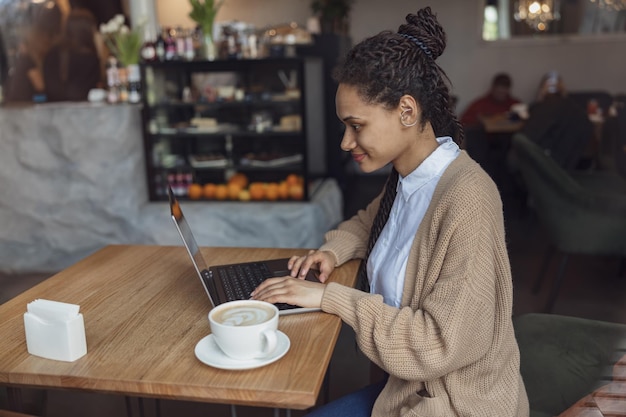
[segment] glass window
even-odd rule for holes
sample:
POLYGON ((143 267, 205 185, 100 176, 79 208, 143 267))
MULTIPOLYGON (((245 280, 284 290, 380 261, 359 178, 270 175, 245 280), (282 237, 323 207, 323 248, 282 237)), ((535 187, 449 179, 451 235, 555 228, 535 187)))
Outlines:
POLYGON ((626 0, 485 0, 484 5, 482 38, 486 41, 518 37, 540 37, 552 35, 577 35, 626 34, 626 0))

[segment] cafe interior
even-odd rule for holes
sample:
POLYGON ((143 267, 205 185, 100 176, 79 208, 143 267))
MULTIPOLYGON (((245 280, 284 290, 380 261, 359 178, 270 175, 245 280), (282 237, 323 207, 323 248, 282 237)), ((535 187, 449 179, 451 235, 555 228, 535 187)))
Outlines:
MULTIPOLYGON (((447 34, 447 48, 438 61, 450 79, 455 110, 459 118, 474 100, 488 93, 494 74, 510 75, 510 94, 519 104, 499 114, 482 116, 479 126, 465 126, 467 143, 461 145, 493 178, 501 195, 513 283, 513 319, 532 416, 626 416, 626 69, 626 0, 440 0, 436 2, 392 0, 223 0, 219 5, 210 25, 213 37, 203 36, 203 23, 192 12, 193 1, 169 0, 0 0, 0 127, 0 309, 3 323, 19 301, 24 314, 29 295, 81 262, 117 245, 175 247, 187 257, 170 215, 167 188, 179 199, 199 246, 237 248, 313 249, 323 243, 324 234, 362 209, 383 189, 389 170, 364 175, 339 145, 343 133, 335 114, 335 84, 329 73, 351 45, 382 30, 395 30, 407 14, 430 5, 447 34), (41 10, 58 10, 62 22, 77 8, 90 10, 94 17, 99 80, 81 99, 54 99, 52 91, 36 88, 20 98, 17 84, 31 68, 20 65, 29 26, 41 10), (582 136, 572 163, 560 164, 555 152, 528 133, 543 76, 557 74, 563 94, 578 112, 548 116, 550 135, 572 153, 572 136, 582 136), (141 39, 127 66, 115 35, 123 23, 141 39), (204 145, 198 138, 219 138, 221 145, 204 145), (565 129, 582 121, 590 130, 565 129), (237 132, 235 112, 247 133, 237 132), (260 145, 244 144, 253 133, 260 145), (238 113, 243 104, 252 111, 238 113)), ((28 367, 31 376, 48 365, 28 355, 24 335, 5 334, 24 325, 5 326, 2 337, 17 340, 18 349, 1 352, 0 416, 188 416, 213 415, 254 416, 305 415, 308 407, 298 404, 223 400, 130 393, 89 386, 39 384, 22 377, 28 367), (21 354, 19 367, 7 356, 21 354)), ((367 385, 373 377, 369 361, 357 348, 353 329, 340 323, 313 406, 332 400, 367 385)), ((197 297, 205 297, 190 262, 179 271, 197 286, 197 297)), ((199 369, 208 368, 188 352, 189 361, 199 369)), ((89 342, 89 317, 86 312, 87 346, 89 342)), ((281 360, 260 369, 271 371, 281 360)), ((247 371, 228 371, 244 378, 247 371)))

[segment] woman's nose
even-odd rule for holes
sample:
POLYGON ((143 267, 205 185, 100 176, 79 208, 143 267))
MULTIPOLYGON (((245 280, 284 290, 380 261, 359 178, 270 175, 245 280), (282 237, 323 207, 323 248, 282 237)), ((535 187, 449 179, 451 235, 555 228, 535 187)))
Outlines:
POLYGON ((355 146, 355 142, 348 131, 344 132, 340 146, 343 151, 351 151, 355 146))

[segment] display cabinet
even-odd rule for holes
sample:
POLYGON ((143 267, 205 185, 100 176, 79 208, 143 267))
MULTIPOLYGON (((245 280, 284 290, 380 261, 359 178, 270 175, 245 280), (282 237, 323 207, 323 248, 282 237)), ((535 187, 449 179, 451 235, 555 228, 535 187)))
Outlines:
POLYGON ((142 113, 148 187, 150 200, 155 201, 167 199, 167 186, 171 186, 177 197, 199 200, 308 200, 308 181, 325 170, 322 61, 318 58, 269 58, 257 60, 181 61, 142 63, 142 113))

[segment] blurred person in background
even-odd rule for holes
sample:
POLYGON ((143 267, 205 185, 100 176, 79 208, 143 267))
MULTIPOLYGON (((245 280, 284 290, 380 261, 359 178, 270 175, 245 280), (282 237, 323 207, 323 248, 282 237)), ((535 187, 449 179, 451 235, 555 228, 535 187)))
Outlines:
POLYGON ((128 8, 127 1, 123 2, 119 0, 69 0, 70 7, 73 9, 85 9, 90 11, 94 16, 97 26, 108 21, 116 15, 119 14, 127 15, 126 10, 128 8))
POLYGON ((471 102, 463 113, 460 120, 466 130, 477 127, 481 127, 481 118, 488 117, 501 116, 506 117, 512 105, 519 103, 521 101, 511 95, 512 83, 511 77, 505 73, 498 73, 493 77, 490 89, 487 93, 471 102))
MULTIPOLYGON (((127 23, 129 14, 129 4, 130 0, 69 0, 69 4, 72 9, 85 9, 91 12, 95 19, 97 27, 108 22, 115 16, 120 14, 125 16, 127 23)), ((105 44, 104 40, 99 31, 96 31, 95 40, 96 47, 100 58, 101 65, 100 69, 104 80, 106 70, 106 65, 109 52, 105 44)))
POLYGON ((61 34, 63 17, 61 9, 54 1, 49 0, 41 3, 30 3, 27 20, 15 60, 14 65, 10 68, 5 86, 5 102, 31 102, 38 96, 42 97, 45 90, 43 74, 43 63, 45 56, 50 48, 59 38, 61 34))
POLYGON ((566 88, 562 78, 556 71, 551 71, 543 76, 540 82, 535 102, 529 108, 529 116, 521 130, 529 139, 540 146, 562 167, 569 170, 579 167, 583 161, 585 151, 593 137, 593 125, 584 109, 568 96, 566 88))
POLYGON ((462 114, 460 120, 465 132, 465 141, 464 146, 470 156, 476 161, 493 177, 498 176, 500 156, 493 157, 493 153, 499 154, 505 151, 507 141, 502 139, 501 134, 486 133, 483 123, 485 119, 492 118, 505 119, 509 117, 513 105, 520 103, 520 100, 511 95, 512 85, 512 78, 506 73, 498 73, 493 76, 490 88, 487 93, 471 102, 462 114))
POLYGON ((92 13, 85 9, 72 9, 67 19, 63 36, 57 44, 49 50, 45 58, 43 67, 46 97, 48 101, 86 101, 89 90, 102 85, 101 63, 94 39, 97 30, 96 21, 92 13))

